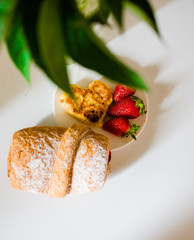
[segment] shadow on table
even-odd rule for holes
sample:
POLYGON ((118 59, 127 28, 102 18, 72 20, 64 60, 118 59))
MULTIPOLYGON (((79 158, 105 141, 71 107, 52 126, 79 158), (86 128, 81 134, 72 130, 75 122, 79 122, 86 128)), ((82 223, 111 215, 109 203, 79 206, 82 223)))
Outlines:
POLYGON ((55 117, 53 113, 51 113, 51 114, 42 119, 40 122, 38 122, 37 126, 57 126, 57 123, 55 117))
POLYGON ((14 101, 15 98, 20 95, 24 96, 29 90, 30 92, 30 88, 40 82, 45 77, 44 75, 39 68, 35 67, 34 63, 31 66, 31 86, 28 85, 25 79, 11 60, 5 46, 4 45, 1 49, 0 54, 0 71, 1 75, 0 82, 0 108, 4 107, 7 104, 12 101, 14 101))
MULTIPOLYGON (((96 33, 107 43, 109 43, 110 42, 121 34, 121 31, 114 20, 114 18, 110 17, 109 20, 111 27, 107 27, 106 25, 100 25, 99 23, 95 29, 96 33)), ((126 8, 123 13, 123 30, 124 32, 127 31, 142 21, 142 19, 133 14, 132 11, 131 11, 126 8)), ((164 7, 168 4, 174 1, 175 0, 161 0, 155 1, 157 0, 151 0, 150 2, 153 9, 155 13, 159 10, 164 7)), ((157 17, 156 15, 156 19, 157 21, 157 17)))
POLYGON ((161 113, 162 113, 166 110, 161 110, 160 106, 163 101, 170 93, 173 87, 174 86, 164 83, 157 83, 156 80, 158 74, 160 70, 159 66, 155 65, 147 67, 141 67, 136 64, 130 60, 125 58, 121 58, 126 64, 137 71, 143 78, 146 82, 150 89, 151 90, 147 93, 148 97, 148 107, 149 105, 148 114, 148 119, 145 127, 141 134, 137 140, 138 141, 133 141, 127 146, 120 150, 116 151, 112 153, 112 161, 111 165, 112 171, 112 175, 116 174, 125 168, 129 166, 139 159, 150 147, 153 141, 158 128, 159 128, 158 123, 158 119, 161 113))
POLYGON ((175 231, 167 236, 166 236, 160 240, 193 240, 194 238, 194 219, 191 220, 183 225, 178 227, 175 231))

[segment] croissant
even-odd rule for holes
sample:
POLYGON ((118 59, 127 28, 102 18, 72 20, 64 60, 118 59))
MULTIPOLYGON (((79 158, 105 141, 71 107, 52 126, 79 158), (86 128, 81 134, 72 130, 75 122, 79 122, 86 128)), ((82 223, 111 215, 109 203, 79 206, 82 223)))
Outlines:
POLYGON ((103 135, 95 133, 87 126, 80 124, 75 124, 67 129, 62 127, 35 127, 23 129, 14 133, 8 156, 8 176, 10 179, 11 186, 18 189, 35 193, 46 194, 52 197, 59 198, 63 198, 67 194, 92 192, 101 189, 104 185, 106 178, 110 171, 109 158, 110 150, 109 139, 103 135))

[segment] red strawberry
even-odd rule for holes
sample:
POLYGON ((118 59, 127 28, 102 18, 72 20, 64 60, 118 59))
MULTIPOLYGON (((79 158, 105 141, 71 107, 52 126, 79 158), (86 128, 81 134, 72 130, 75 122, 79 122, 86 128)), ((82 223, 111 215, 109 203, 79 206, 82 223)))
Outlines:
POLYGON ((117 136, 124 137, 128 137, 130 134, 136 141, 135 133, 136 135, 137 131, 140 127, 139 125, 130 123, 128 119, 124 117, 119 117, 109 120, 103 124, 103 129, 117 136))
POLYGON ((109 108, 108 113, 111 116, 117 117, 119 116, 123 116, 127 118, 132 119, 136 118, 140 116, 140 114, 142 115, 146 113, 145 108, 143 101, 139 98, 135 96, 128 96, 122 99, 114 105, 113 106, 109 108))
POLYGON ((115 88, 114 95, 114 101, 117 102, 121 100, 123 98, 127 96, 132 95, 136 92, 136 90, 126 86, 125 85, 117 84, 115 88))

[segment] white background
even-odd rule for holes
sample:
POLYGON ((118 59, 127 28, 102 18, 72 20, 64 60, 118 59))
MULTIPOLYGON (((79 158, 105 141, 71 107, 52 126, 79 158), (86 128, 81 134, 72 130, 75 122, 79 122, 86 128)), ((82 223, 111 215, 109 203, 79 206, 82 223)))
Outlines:
POLYGON ((194 240, 194 106, 194 0, 174 0, 164 6, 157 12, 157 18, 162 38, 162 42, 145 23, 140 23, 131 28, 121 36, 112 41, 109 46, 116 54, 131 60, 129 64, 140 72, 150 87, 149 100, 149 115, 148 122, 138 141, 125 148, 114 153, 112 157, 112 174, 101 191, 85 195, 69 196, 64 199, 53 199, 46 196, 40 196, 12 189, 9 185, 9 180, 6 175, 7 169, 6 161, 12 135, 17 130, 27 127, 46 124, 51 125, 55 124, 53 113, 53 97, 55 88, 36 67, 32 65, 32 83, 30 88, 11 62, 3 45, 0 51, 0 179, 0 239, 5 240, 63 239, 126 240, 194 240))

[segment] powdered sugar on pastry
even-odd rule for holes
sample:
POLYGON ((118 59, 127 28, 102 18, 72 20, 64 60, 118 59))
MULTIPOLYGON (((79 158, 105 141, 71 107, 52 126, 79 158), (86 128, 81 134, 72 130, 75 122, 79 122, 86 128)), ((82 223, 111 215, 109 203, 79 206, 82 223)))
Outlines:
POLYGON ((51 127, 35 127, 21 130, 15 133, 13 137, 11 149, 8 159, 11 159, 10 168, 10 182, 13 187, 27 191, 30 191, 42 193, 48 193, 48 191, 53 170, 55 160, 61 139, 66 129, 65 128, 51 127))
POLYGON ((84 193, 98 190, 102 188, 104 184, 107 174, 107 168, 109 152, 109 142, 105 136, 91 132, 85 137, 81 140, 74 163, 73 168, 72 180, 70 193, 84 193))
POLYGON ((109 154, 109 142, 108 138, 100 134, 95 133, 87 126, 80 124, 73 124, 66 132, 66 128, 54 127, 37 127, 24 129, 19 131, 14 134, 8 157, 8 176, 10 176, 10 182, 12 187, 26 191, 43 194, 48 194, 53 197, 63 197, 68 193, 83 193, 98 190, 102 188, 109 170, 108 158, 109 154))
POLYGON ((54 169, 52 178, 50 186, 49 195, 52 197, 65 197, 66 194, 69 187, 70 181, 72 175, 72 171, 74 159, 79 145, 79 141, 83 138, 85 137, 88 132, 92 132, 90 128, 84 125, 76 124, 75 124, 68 128, 68 129, 64 135, 61 141, 61 142, 57 156, 54 169))

